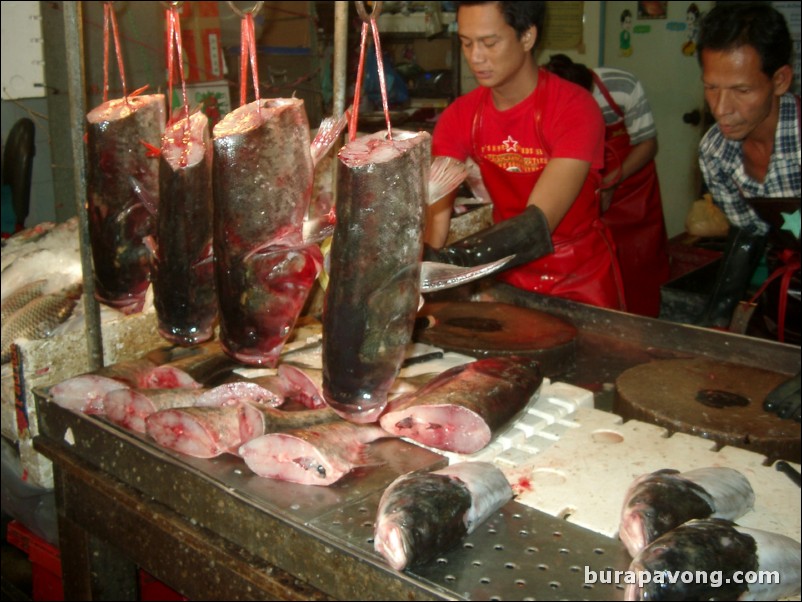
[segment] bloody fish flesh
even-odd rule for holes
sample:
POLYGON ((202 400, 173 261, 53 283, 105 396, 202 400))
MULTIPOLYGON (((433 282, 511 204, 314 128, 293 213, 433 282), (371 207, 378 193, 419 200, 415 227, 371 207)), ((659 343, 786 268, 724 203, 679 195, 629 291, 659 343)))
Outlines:
POLYGON ((212 147, 206 115, 198 111, 187 118, 180 118, 168 127, 162 139, 159 167, 160 205, 157 217, 156 238, 156 250, 153 267, 154 303, 157 315, 159 332, 167 340, 179 345, 190 346, 211 339, 217 314, 217 305, 212 244, 212 147))
POLYGON ((691 519, 717 518, 733 520, 745 514, 753 508, 755 497, 754 491, 745 476, 737 470, 725 467, 707 467, 680 473, 672 469, 664 469, 640 476, 630 486, 626 492, 620 520, 619 537, 633 557, 656 538, 691 519))
POLYGON ((87 175, 89 228, 98 300, 126 313, 141 312, 150 279, 150 254, 144 239, 155 234, 154 208, 158 204, 159 186, 159 163, 153 158, 148 158, 142 141, 154 143, 160 139, 165 126, 165 100, 163 94, 131 95, 105 102, 87 113, 88 171, 87 175))
POLYGON ((389 390, 399 371, 412 333, 420 295, 420 260, 422 255, 424 208, 427 203, 431 138, 427 132, 414 133, 395 130, 392 140, 387 140, 384 132, 358 138, 348 143, 339 153, 337 219, 331 247, 329 278, 323 313, 323 388, 326 402, 346 420, 359 423, 375 422, 385 407, 389 390))
POLYGON ((322 375, 320 370, 299 367, 286 363, 281 363, 278 367, 278 375, 284 383, 287 400, 296 402, 310 409, 316 409, 326 406, 322 390, 322 375))
POLYGON ((499 429, 508 423, 525 408, 542 383, 542 378, 538 364, 527 359, 512 356, 486 358, 451 368, 435 378, 415 392, 396 398, 379 420, 382 428, 395 435, 408 438, 430 447, 460 453, 473 453, 484 448, 499 429))
POLYGON ((341 420, 318 426, 259 436, 243 444, 239 449, 239 454, 251 470, 259 476, 309 485, 331 485, 357 467, 372 464, 365 444, 390 435, 378 426, 355 424, 341 420))
POLYGON ((775 600, 789 598, 800 594, 800 543, 787 536, 751 528, 742 527, 724 519, 696 519, 681 525, 659 537, 638 553, 629 567, 631 574, 650 577, 648 581, 629 583, 625 590, 625 600, 775 600), (687 574, 696 575, 703 574, 706 578, 686 579, 687 574), (749 575, 762 575, 763 578, 749 579, 749 575))
POLYGON ((96 372, 74 376, 57 383, 48 390, 53 403, 70 410, 92 414, 104 414, 103 399, 111 391, 123 388, 150 389, 181 388, 197 389, 203 386, 184 371, 169 365, 159 365, 147 359, 141 358, 132 360, 122 361, 100 369, 96 372))
POLYGON ((226 352, 244 364, 275 366, 282 347, 290 333, 322 266, 322 254, 318 246, 303 242, 302 225, 310 202, 314 168, 310 148, 310 133, 303 100, 294 99, 265 99, 244 105, 229 114, 214 127, 213 183, 214 197, 214 251, 220 315, 220 340, 226 352))
POLYGON ((197 399, 205 391, 198 389, 167 389, 137 390, 129 388, 120 388, 107 392, 102 400, 103 413, 109 421, 129 430, 142 433, 146 432, 146 418, 157 411, 179 407, 194 405, 197 399))
POLYGON ((180 388, 162 389, 122 389, 114 390, 106 394, 103 400, 104 413, 108 420, 130 430, 144 433, 146 429, 146 420, 148 416, 162 410, 194 406, 199 407, 220 407, 240 404, 245 401, 270 406, 278 406, 284 401, 272 392, 254 383, 248 382, 231 382, 209 389, 184 389, 180 388))
POLYGON ((380 500, 374 528, 374 547, 396 571, 429 561, 435 556, 446 552, 474 530, 513 497, 513 492, 502 471, 492 464, 484 462, 464 462, 431 472, 417 471, 402 475, 387 487, 380 500))
POLYGON ((237 404, 218 407, 186 407, 162 410, 149 415, 145 420, 147 434, 163 447, 189 456, 201 458, 212 458, 228 452, 236 454, 237 447, 241 444, 238 409, 237 404))

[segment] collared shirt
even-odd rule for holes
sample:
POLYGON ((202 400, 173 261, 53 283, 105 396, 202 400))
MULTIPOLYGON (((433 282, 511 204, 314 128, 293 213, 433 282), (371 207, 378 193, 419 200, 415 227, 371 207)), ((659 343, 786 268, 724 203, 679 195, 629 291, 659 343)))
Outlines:
POLYGON ((767 198, 800 197, 802 193, 802 155, 800 151, 800 129, 796 96, 787 92, 780 100, 780 111, 774 147, 767 172, 763 182, 759 182, 746 174, 743 163, 742 142, 727 140, 721 133, 717 124, 710 129, 701 141, 699 149, 699 164, 705 181, 716 203, 724 212, 732 224, 753 233, 766 234, 769 230, 769 225, 761 219, 745 200, 751 198, 767 198))

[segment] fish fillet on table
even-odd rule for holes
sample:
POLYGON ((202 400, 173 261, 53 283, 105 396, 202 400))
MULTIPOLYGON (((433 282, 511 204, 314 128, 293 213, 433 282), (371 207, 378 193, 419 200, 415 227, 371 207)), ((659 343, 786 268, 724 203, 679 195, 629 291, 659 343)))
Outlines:
MULTIPOLYGON (((358 467, 376 464, 370 457, 367 444, 390 435, 378 426, 356 424, 341 419, 321 425, 259 436, 243 444, 238 452, 250 469, 259 476, 308 485, 330 486, 358 467)), ((325 410, 310 410, 317 413, 325 410)))
POLYGON ((150 253, 144 239, 155 234, 155 218, 159 195, 159 161, 154 157, 148 157, 144 142, 157 146, 165 126, 165 99, 163 94, 142 95, 135 92, 125 97, 106 101, 87 113, 87 209, 96 288, 95 294, 99 301, 129 314, 141 312, 150 280, 150 253))
POLYGON ((149 415, 145 420, 147 434, 160 446, 189 456, 201 458, 213 458, 225 453, 234 453, 242 442, 240 434, 239 409, 236 404, 219 407, 186 407, 162 410, 149 415))
POLYGON ((416 391, 393 400, 379 420, 381 427, 395 435, 408 438, 427 446, 446 451, 469 454, 482 450, 491 440, 493 435, 513 420, 525 408, 541 385, 543 380, 538 363, 527 358, 511 356, 484 358, 446 370, 416 391))
POLYGON ((283 404, 283 398, 253 382, 234 382, 220 385, 210 389, 192 389, 180 388, 158 389, 119 389, 108 392, 103 399, 104 416, 110 421, 130 430, 142 433, 146 432, 146 420, 148 416, 162 410, 194 406, 199 407, 220 407, 239 404, 246 401, 256 404, 262 404, 274 407, 283 404))
POLYGON ((123 388, 153 389, 174 388, 202 388, 201 384, 184 371, 168 365, 159 365, 152 361, 140 358, 116 363, 91 373, 77 375, 66 379, 52 386, 48 392, 51 400, 58 405, 73 411, 99 415, 104 413, 103 399, 111 391, 123 388))

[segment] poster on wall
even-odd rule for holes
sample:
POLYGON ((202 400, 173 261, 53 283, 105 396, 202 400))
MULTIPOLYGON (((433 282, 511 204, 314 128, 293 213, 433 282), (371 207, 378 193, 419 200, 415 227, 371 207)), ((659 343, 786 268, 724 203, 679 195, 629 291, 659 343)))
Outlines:
POLYGON ((560 2, 548 2, 542 46, 549 49, 572 50, 584 52, 583 37, 583 26, 584 6, 582 1, 564 1, 560 2))
POLYGON ((623 57, 627 57, 631 56, 633 51, 631 43, 632 25, 632 14, 630 10, 626 9, 621 14, 619 19, 620 23, 619 40, 619 55, 623 57))
POLYGON ((696 43, 698 38, 699 28, 699 23, 701 19, 701 13, 698 7, 695 3, 690 3, 686 10, 686 36, 682 48, 683 55, 691 57, 695 56, 696 52, 696 43))
POLYGON ((668 1, 638 1, 638 19, 667 19, 667 9, 668 1))

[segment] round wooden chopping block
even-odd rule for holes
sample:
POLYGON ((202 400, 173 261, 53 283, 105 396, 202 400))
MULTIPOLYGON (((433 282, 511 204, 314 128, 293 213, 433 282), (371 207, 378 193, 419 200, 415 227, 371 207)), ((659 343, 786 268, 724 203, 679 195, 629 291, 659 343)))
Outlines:
POLYGON ((439 302, 425 305, 418 315, 428 319, 428 327, 416 330, 414 337, 416 341, 474 357, 519 355, 539 360, 542 375, 550 377, 565 373, 573 367, 575 362, 575 343, 577 331, 574 326, 560 318, 534 309, 496 302, 439 302))
POLYGON ((792 420, 783 419, 763 410, 762 403, 768 393, 789 377, 785 375, 762 369, 722 362, 706 358, 659 360, 633 367, 622 373, 616 381, 616 390, 613 411, 626 420, 633 419, 662 426, 673 432, 681 432, 709 438, 722 446, 728 445, 746 449, 766 456, 772 460, 781 459, 799 463, 801 454, 800 437, 800 424, 792 420))

